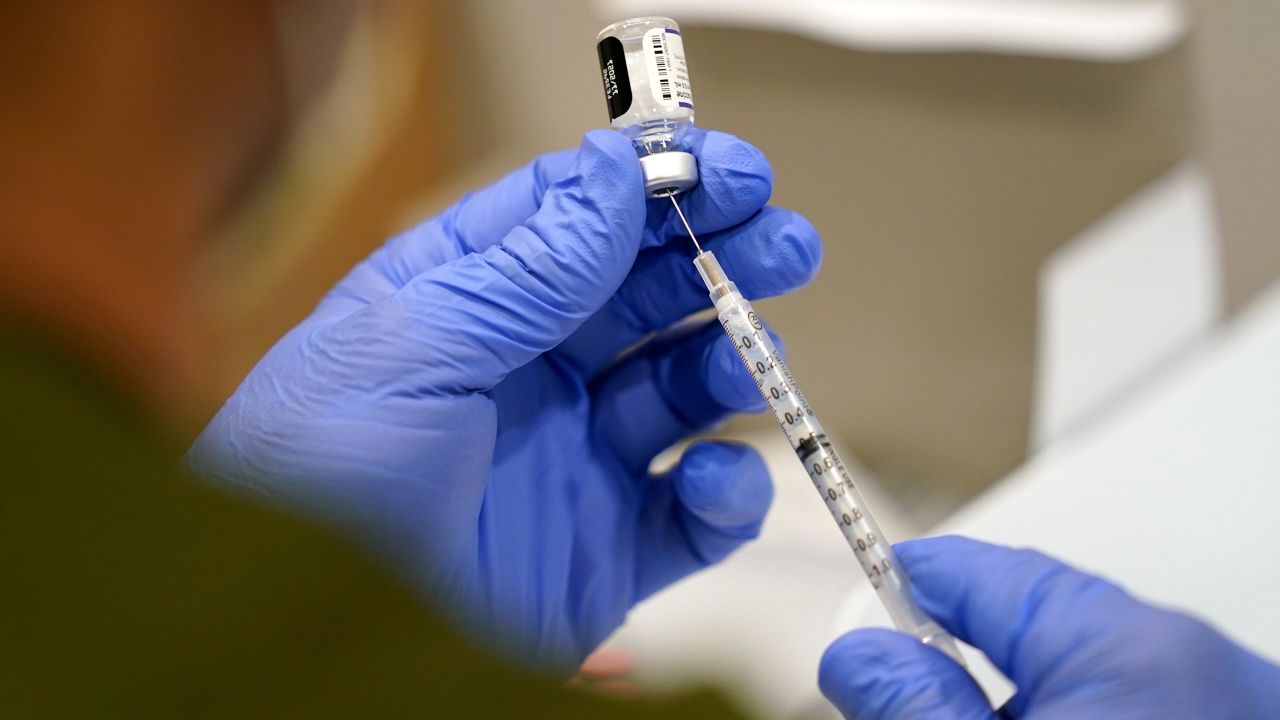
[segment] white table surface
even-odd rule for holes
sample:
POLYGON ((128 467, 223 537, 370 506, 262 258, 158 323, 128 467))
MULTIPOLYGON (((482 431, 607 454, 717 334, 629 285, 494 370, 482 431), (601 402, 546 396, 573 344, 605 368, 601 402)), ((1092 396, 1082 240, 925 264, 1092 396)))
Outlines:
MULTIPOLYGON (((1180 364, 1165 371, 1113 412, 1054 445, 935 529, 933 533, 959 533, 1002 544, 1032 546, 1116 581, 1147 601, 1178 609, 1206 619, 1238 642, 1270 658, 1280 660, 1280 537, 1276 537, 1280 510, 1280 284, 1264 295, 1237 321, 1180 364)), ((887 623, 883 613, 865 587, 853 588, 832 630, 887 623)), ((988 670, 979 670, 979 678, 994 696, 1005 694, 988 670)))

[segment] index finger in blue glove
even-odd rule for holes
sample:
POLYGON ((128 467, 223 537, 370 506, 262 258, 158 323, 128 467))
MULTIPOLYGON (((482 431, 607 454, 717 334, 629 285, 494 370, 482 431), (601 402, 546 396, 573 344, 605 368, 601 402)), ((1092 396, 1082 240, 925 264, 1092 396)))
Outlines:
POLYGON ((965 670, 939 651, 901 632, 878 628, 857 630, 843 636, 828 648, 820 662, 819 683, 821 691, 847 718, 861 720, 914 720, 919 717, 934 720, 994 720, 996 716, 981 690, 965 670))
POLYGON ((445 211, 393 237, 364 261, 355 266, 322 300, 313 318, 342 317, 394 293, 418 275, 472 252, 481 252, 500 241, 506 234, 536 213, 549 186, 572 172, 578 151, 574 149, 544 154, 487 187, 467 195, 445 211))
POLYGON ((352 382, 378 389, 388 382, 424 394, 463 393, 490 389, 513 370, 559 344, 613 294, 631 267, 639 246, 644 207, 641 177, 629 140, 611 131, 592 131, 585 136, 572 172, 550 187, 536 215, 481 253, 472 253, 419 275, 397 292, 327 328, 331 348, 343 348, 342 363, 363 375, 352 382))
POLYGON ((509 231, 530 219, 540 208, 544 195, 552 185, 570 174, 577 159, 577 148, 545 154, 487 187, 468 194, 442 214, 391 240, 381 255, 375 257, 381 269, 401 287, 426 270, 466 254, 482 252, 502 240, 509 231))

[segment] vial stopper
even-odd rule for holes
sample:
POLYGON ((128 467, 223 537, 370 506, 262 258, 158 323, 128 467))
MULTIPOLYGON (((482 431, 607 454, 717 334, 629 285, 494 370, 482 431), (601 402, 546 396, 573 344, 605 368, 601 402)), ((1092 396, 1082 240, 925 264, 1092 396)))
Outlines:
POLYGON ((698 184, 699 178, 696 159, 692 154, 680 151, 668 151, 642 156, 640 162, 644 177, 646 194, 652 197, 664 197, 670 194, 676 194, 689 190, 698 184))

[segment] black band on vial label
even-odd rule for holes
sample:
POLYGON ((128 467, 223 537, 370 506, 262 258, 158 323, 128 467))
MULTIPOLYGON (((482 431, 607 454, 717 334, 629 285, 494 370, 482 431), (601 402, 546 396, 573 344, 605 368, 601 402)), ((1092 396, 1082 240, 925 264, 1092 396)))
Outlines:
POLYGON ((607 37, 598 43, 597 47, 602 74, 603 86, 611 120, 616 119, 628 112, 633 99, 630 81, 622 42, 617 37, 607 37))

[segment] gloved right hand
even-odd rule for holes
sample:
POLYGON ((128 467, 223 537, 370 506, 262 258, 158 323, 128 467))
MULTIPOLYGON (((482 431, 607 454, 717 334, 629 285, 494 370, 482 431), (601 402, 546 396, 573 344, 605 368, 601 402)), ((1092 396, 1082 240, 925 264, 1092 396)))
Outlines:
MULTIPOLYGON (((682 318, 711 304, 669 199, 647 199, 632 142, 616 132, 596 130, 576 150, 548 155, 396 238, 352 270, 306 319, 267 354, 205 430, 187 457, 191 467, 217 482, 239 487, 347 530, 379 552, 406 577, 465 620, 478 636, 523 659, 568 673, 620 623, 633 604, 684 576, 720 560, 759 532, 773 493, 764 463, 750 448, 726 443, 698 442, 666 474, 649 473, 651 459, 684 436, 706 430, 735 412, 761 409, 763 401, 717 322, 680 326, 682 318)), ((803 284, 816 272, 822 249, 815 229, 798 214, 767 206, 773 174, 760 151, 727 134, 692 129, 687 147, 699 160, 701 184, 680 198, 694 228, 750 297, 774 296, 803 284)))
POLYGON ((1199 620, 1143 604, 1109 582, 1077 571, 1034 551, 1009 549, 954 536, 905 542, 895 547, 900 561, 912 577, 915 593, 924 610, 957 636, 982 650, 1019 689, 1001 711, 994 711, 968 674, 943 654, 902 633, 877 629, 854 630, 829 647, 821 663, 820 685, 823 692, 849 719, 878 720, 927 718, 931 720, 1013 718, 1103 720, 1255 719, 1280 717, 1280 669, 1242 649, 1199 620))

